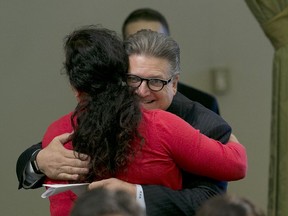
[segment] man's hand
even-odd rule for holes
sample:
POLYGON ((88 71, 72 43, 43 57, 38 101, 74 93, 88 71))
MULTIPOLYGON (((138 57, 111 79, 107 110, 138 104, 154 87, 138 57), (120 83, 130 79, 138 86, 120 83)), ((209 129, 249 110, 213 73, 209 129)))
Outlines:
POLYGON ((231 134, 228 142, 234 142, 239 143, 239 142, 235 135, 233 134, 231 134))
POLYGON ((123 190, 129 193, 133 196, 136 197, 136 186, 137 185, 133 184, 114 178, 108 178, 110 179, 106 179, 99 181, 92 182, 88 187, 89 190, 97 188, 104 188, 110 190, 123 190))
POLYGON ((71 150, 64 148, 63 144, 69 141, 70 133, 66 133, 61 135, 54 138, 48 146, 40 151, 37 156, 36 159, 39 169, 48 177, 55 180, 76 180, 81 176, 79 175, 87 174, 89 170, 88 167, 89 162, 89 158, 87 155, 81 154, 82 161, 76 157, 78 154, 71 150))

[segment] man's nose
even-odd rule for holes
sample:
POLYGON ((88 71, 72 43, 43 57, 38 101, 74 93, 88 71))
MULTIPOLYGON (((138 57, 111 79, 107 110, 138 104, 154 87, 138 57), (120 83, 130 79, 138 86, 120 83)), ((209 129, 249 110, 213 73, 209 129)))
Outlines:
POLYGON ((137 88, 136 93, 139 97, 144 97, 149 95, 151 90, 150 90, 148 86, 147 81, 143 80, 143 81, 139 87, 137 88))

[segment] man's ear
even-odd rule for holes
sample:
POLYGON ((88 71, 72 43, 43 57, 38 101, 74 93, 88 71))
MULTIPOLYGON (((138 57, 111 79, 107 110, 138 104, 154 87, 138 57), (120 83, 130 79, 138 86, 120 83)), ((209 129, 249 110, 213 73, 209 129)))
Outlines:
POLYGON ((172 80, 172 82, 174 94, 175 95, 177 91, 177 87, 179 79, 179 74, 178 74, 174 76, 172 80))

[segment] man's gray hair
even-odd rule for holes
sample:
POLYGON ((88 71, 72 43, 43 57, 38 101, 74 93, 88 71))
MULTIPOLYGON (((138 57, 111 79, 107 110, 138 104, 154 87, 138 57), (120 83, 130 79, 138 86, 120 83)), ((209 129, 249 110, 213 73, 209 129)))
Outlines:
POLYGON ((128 37, 124 42, 125 50, 129 56, 136 54, 137 55, 141 55, 166 59, 170 65, 170 71, 171 75, 175 75, 180 73, 180 49, 178 43, 171 37, 164 34, 149 30, 141 30, 134 34, 128 37))

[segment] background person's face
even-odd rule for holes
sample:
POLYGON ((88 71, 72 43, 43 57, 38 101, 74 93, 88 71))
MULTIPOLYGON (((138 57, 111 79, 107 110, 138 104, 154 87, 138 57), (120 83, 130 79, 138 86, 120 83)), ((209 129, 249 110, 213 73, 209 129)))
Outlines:
MULTIPOLYGON (((134 55, 129 56, 129 68, 128 73, 131 74, 136 75, 142 78, 156 78, 160 79, 167 80, 172 77, 169 72, 170 66, 167 60, 160 58, 141 55, 134 54, 134 55)), ((159 109, 166 110, 170 105, 175 94, 177 90, 177 81, 178 77, 176 76, 171 82, 164 86, 164 88, 160 91, 156 92, 149 89, 146 81, 143 81, 141 85, 136 89, 136 94, 139 96, 141 105, 147 109, 159 109)))

